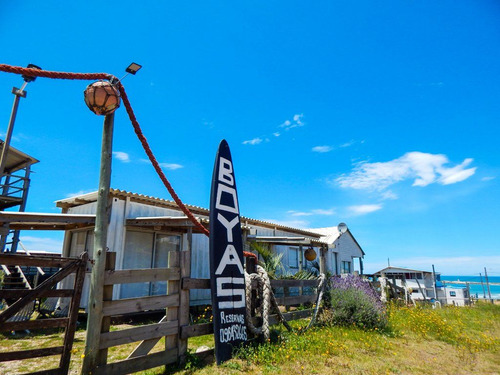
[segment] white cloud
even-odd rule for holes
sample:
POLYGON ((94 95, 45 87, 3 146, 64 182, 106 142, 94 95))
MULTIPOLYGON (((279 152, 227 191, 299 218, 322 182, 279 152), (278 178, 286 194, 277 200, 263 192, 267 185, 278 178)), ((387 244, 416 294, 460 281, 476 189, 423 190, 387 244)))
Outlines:
POLYGON ((244 144, 255 145, 260 144, 263 140, 264 139, 258 137, 256 138, 242 142, 244 144))
POLYGON ((490 181, 495 179, 495 177, 493 176, 486 176, 482 178, 481 177, 481 181, 490 181))
MULTIPOLYGON (((342 144, 338 147, 344 148, 349 147, 355 144, 357 142, 354 140, 352 140, 350 141, 342 144)), ((362 141, 361 143, 363 143, 362 141)))
MULTIPOLYGON (((418 269, 426 271, 432 271, 432 266, 434 263, 436 271, 444 275, 478 275, 479 272, 483 272, 485 264, 488 270, 496 270, 500 269, 500 256, 473 256, 439 257, 426 257, 390 258, 390 266, 418 269)), ((386 262, 368 262, 364 262, 366 273, 372 273, 378 271, 388 266, 386 262)))
POLYGON ((72 193, 68 193, 65 198, 72 198, 77 196, 84 195, 93 192, 97 191, 94 189, 88 189, 86 190, 82 190, 72 193))
MULTIPOLYGON (((44 251, 58 253, 62 253, 62 240, 56 240, 58 239, 40 237, 32 236, 27 236, 21 235, 21 241, 25 248, 29 251, 44 251)), ((19 247, 21 249, 23 248, 19 247)))
POLYGON ((312 151, 315 152, 321 153, 325 153, 329 152, 333 150, 333 147, 329 146, 316 146, 312 148, 312 151))
POLYGON ((314 209, 312 210, 307 212, 303 212, 291 210, 287 211, 287 213, 291 215, 296 217, 303 216, 324 215, 331 215, 335 214, 335 210, 333 209, 314 209))
POLYGON ((289 227, 296 228, 308 228, 310 227, 310 223, 308 221, 304 220, 283 220, 265 219, 261 220, 263 221, 273 223, 289 227))
POLYGON ((363 215, 377 211, 383 208, 381 204, 367 204, 365 205, 355 205, 347 207, 348 212, 352 215, 357 216, 363 215))
POLYGON ((303 115, 304 114, 295 114, 292 121, 288 120, 285 121, 278 127, 283 128, 288 131, 289 130, 297 127, 301 127, 305 125, 306 124, 302 121, 303 115))
POLYGON ((452 184, 465 180, 475 173, 477 167, 465 169, 474 160, 469 158, 464 160, 461 164, 453 167, 446 167, 449 161, 445 154, 433 154, 418 152, 410 152, 397 159, 386 162, 377 162, 373 163, 365 162, 358 164, 350 174, 341 176, 334 181, 343 188, 362 189, 377 191, 383 191, 392 185, 398 182, 409 179, 414 179, 412 186, 419 186, 423 187, 433 183, 438 183, 444 185, 452 184))
POLYGON ((279 132, 275 132, 272 134, 276 137, 279 137, 281 134, 279 132))
POLYGON ((292 216, 311 216, 314 215, 310 212, 301 212, 290 210, 286 212, 292 216))
POLYGON ((124 152, 118 151, 114 151, 113 154, 115 158, 125 163, 129 163, 130 161, 129 154, 124 152))
POLYGON ((179 164, 171 163, 159 163, 159 165, 163 168, 170 170, 175 170, 183 168, 183 166, 179 164))

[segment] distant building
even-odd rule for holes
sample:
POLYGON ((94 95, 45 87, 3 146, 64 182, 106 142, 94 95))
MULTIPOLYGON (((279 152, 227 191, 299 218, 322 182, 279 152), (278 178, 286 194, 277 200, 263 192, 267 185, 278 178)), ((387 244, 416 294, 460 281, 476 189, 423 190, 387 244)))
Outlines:
POLYGON ((445 287, 440 281, 440 274, 436 272, 436 280, 434 280, 433 272, 429 271, 411 269, 399 267, 393 267, 389 266, 373 274, 375 278, 385 276, 389 282, 395 284, 396 286, 404 289, 406 294, 411 301, 437 300, 443 305, 447 304, 451 305, 464 306, 469 304, 469 300, 470 294, 467 288, 455 288, 445 287))

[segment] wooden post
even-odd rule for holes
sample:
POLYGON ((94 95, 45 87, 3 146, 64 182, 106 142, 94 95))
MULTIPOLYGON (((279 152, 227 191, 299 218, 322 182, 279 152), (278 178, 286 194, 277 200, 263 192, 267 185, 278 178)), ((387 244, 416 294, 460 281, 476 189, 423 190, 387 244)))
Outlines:
POLYGON ((491 296, 491 292, 490 288, 489 281, 487 273, 486 267, 484 267, 485 277, 486 284, 488 292, 489 300, 490 298, 491 303, 495 303, 494 302, 491 296))
POLYGON ((100 174, 95 225, 95 233, 93 257, 94 264, 92 270, 89 297, 87 308, 88 314, 85 350, 85 355, 82 368, 82 374, 86 375, 92 373, 96 367, 100 340, 102 318, 104 278, 107 244, 107 230, 109 221, 108 204, 111 174, 112 146, 114 117, 114 113, 106 115, 103 128, 100 170, 100 174))
POLYGON ((328 250, 329 249, 322 246, 321 246, 319 250, 320 254, 319 264, 320 268, 320 273, 326 274, 326 254, 328 250))
MULTIPOLYGON (((189 324, 190 290, 180 290, 180 304, 178 314, 179 325, 178 346, 179 363, 184 364, 186 360, 187 347, 188 343, 188 339, 181 339, 180 332, 183 326, 188 326, 189 324)), ((187 240, 183 250, 180 255, 180 272, 181 280, 185 277, 191 277, 191 262, 192 240, 192 228, 188 228, 187 240)))
MULTIPOLYGON (((179 334, 174 335, 166 336, 165 343, 165 347, 166 351, 173 349, 178 349, 179 343, 178 344, 179 334)), ((180 251, 170 251, 169 254, 168 267, 180 267, 180 251)), ((180 280, 175 280, 173 281, 167 281, 167 294, 169 295, 176 294, 180 292, 180 280)), ((179 307, 167 307, 166 313, 167 321, 178 321, 179 317, 179 307)))
MULTIPOLYGON (((116 262, 116 252, 106 252, 106 263, 105 270, 115 270, 116 262)), ((98 366, 107 364, 108 348, 99 350, 97 361, 98 366)), ((113 285, 106 285, 103 289, 103 301, 111 301, 113 298, 113 285)), ((111 324, 111 316, 107 316, 102 318, 101 333, 109 332, 111 324)))

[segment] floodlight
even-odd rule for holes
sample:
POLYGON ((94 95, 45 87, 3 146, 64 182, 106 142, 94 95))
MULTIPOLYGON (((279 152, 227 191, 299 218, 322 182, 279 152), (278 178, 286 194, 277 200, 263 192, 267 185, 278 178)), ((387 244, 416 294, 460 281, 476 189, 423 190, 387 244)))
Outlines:
POLYGON ((139 71, 142 67, 143 66, 136 63, 131 63, 126 69, 125 71, 130 74, 135 75, 137 71, 139 71))
MULTIPOLYGON (((35 76, 23 75, 22 76, 25 82, 27 82, 27 83, 35 81, 36 77, 35 76)), ((28 64, 27 68, 29 68, 41 70, 42 68, 36 65, 32 64, 28 64)))

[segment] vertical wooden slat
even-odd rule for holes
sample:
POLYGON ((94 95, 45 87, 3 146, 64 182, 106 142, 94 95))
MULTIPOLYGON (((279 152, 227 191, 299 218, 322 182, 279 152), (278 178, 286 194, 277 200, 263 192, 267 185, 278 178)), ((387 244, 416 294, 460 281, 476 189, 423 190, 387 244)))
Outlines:
POLYGON ((71 303, 69 311, 69 318, 65 333, 63 351, 60 361, 60 365, 61 373, 68 374, 71 356, 71 351, 73 344, 77 322, 78 317, 78 313, 85 275, 88 258, 88 253, 84 252, 80 258, 80 263, 76 273, 74 285, 74 293, 71 299, 71 303))
POLYGON ((90 374, 96 368, 101 329, 103 302, 103 285, 107 245, 107 232, 109 220, 109 213, 108 208, 111 173, 111 166, 113 135, 114 113, 105 116, 103 130, 101 152, 100 174, 96 213, 95 228, 94 232, 95 236, 93 254, 94 264, 92 270, 88 306, 88 316, 85 349, 85 355, 82 368, 82 375, 90 374))
MULTIPOLYGON (((190 227, 187 234, 187 241, 184 251, 181 252, 180 263, 181 278, 191 276, 191 260, 192 238, 192 229, 190 227)), ((189 325, 189 320, 190 290, 179 290, 180 297, 180 301, 178 314, 179 326, 180 327, 189 325)), ((187 350, 187 339, 182 339, 179 335, 178 340, 178 349, 179 361, 181 364, 185 362, 187 350)))
MULTIPOLYGON (((106 271, 111 270, 111 271, 115 270, 116 256, 116 252, 106 252, 106 264, 105 269, 106 271)), ((97 362, 98 366, 107 364, 108 348, 99 350, 97 362)), ((103 301, 111 301, 113 298, 113 285, 106 285, 103 289, 103 301)), ((109 332, 111 323, 111 316, 104 316, 102 320, 101 329, 101 333, 109 332)))
MULTIPOLYGON (((178 342, 179 334, 175 335, 171 335, 166 337, 165 343, 165 347, 166 351, 178 348, 178 342)), ((180 267, 180 252, 176 251, 169 252, 169 256, 168 267, 180 267)), ((180 280, 174 281, 167 281, 167 294, 169 295, 179 293, 180 287, 180 280)), ((167 321, 178 320, 178 315, 179 307, 168 307, 166 313, 167 321)))

